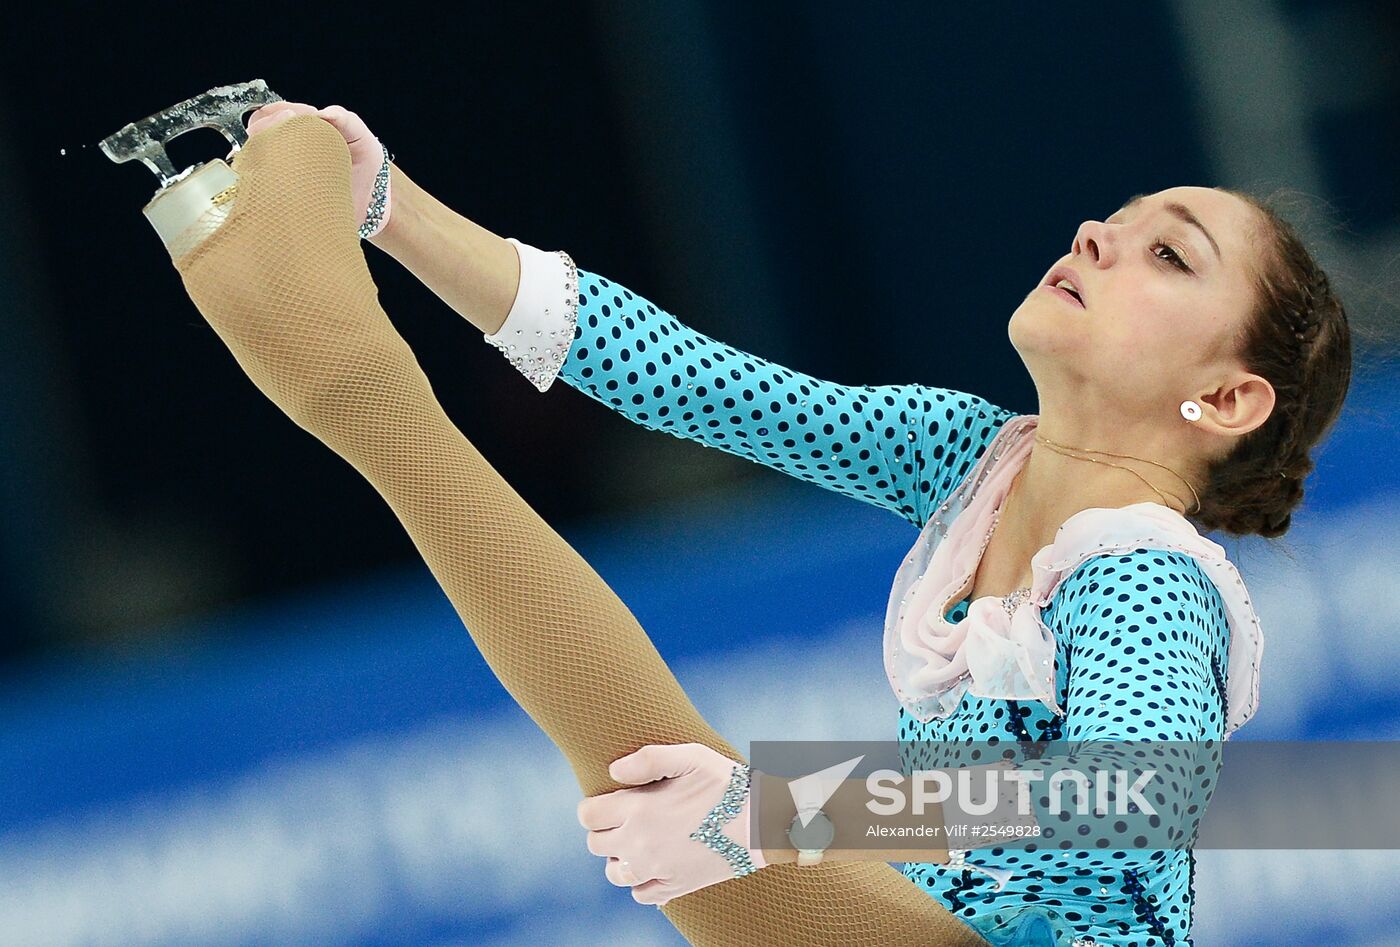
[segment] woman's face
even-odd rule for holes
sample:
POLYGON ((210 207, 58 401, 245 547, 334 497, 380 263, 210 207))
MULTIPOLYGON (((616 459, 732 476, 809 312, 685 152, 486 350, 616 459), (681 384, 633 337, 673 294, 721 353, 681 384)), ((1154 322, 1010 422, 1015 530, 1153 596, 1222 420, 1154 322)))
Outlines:
POLYGON ((1013 314, 1008 329, 1010 339, 1030 371, 1045 404, 1071 398, 1088 404, 1111 405, 1130 415, 1176 417, 1179 403, 1243 373, 1235 341, 1255 303, 1252 272, 1256 262, 1255 233, 1260 221, 1257 210, 1231 194, 1205 187, 1177 187, 1133 199, 1102 221, 1085 221, 1075 234, 1069 254, 1057 261, 1013 314), (1063 272, 1076 287, 1081 303, 1049 287, 1063 272))

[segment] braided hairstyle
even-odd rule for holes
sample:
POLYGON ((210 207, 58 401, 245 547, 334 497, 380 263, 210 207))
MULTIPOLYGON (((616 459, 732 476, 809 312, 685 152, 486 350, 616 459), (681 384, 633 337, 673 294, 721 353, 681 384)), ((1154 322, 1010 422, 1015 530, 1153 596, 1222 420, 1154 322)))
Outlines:
POLYGON ((1304 479, 1316 466, 1309 453, 1337 421, 1352 375, 1352 335, 1341 300, 1334 294, 1327 274, 1318 266, 1294 229, 1268 202, 1243 192, 1221 188, 1259 211, 1261 254, 1255 274, 1256 305, 1242 327, 1237 349, 1246 369, 1268 380, 1275 392, 1275 405, 1267 421, 1243 437, 1231 452, 1209 464, 1199 510, 1192 516, 1205 530, 1219 530, 1235 536, 1258 535, 1275 539, 1290 528, 1292 512, 1304 498, 1304 479))

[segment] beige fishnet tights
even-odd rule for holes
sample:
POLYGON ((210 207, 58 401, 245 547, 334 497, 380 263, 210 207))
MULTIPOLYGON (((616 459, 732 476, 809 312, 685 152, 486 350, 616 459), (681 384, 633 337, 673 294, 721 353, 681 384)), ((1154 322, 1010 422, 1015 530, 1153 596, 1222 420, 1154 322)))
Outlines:
MULTIPOLYGON (((228 218, 217 232, 174 260, 190 297, 254 383, 293 420, 354 466, 390 504, 502 684, 566 755, 585 795, 620 788, 607 775, 608 762, 650 743, 700 742, 736 760, 743 757, 703 721, 630 611, 581 557, 523 501, 446 417, 412 353, 382 310, 358 239, 349 188, 350 159, 343 139, 331 126, 315 116, 298 116, 251 139, 232 162, 240 179, 228 218)), ((674 899, 662 909, 682 935, 697 945, 980 945, 986 942, 888 865, 856 862, 804 868, 781 864, 674 899)))

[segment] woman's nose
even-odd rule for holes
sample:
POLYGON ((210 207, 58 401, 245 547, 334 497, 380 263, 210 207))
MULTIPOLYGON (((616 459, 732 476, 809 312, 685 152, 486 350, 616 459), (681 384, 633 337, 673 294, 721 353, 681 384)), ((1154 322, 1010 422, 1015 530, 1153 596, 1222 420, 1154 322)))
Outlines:
POLYGON ((1110 265, 1113 252, 1113 241, 1108 224, 1095 221, 1085 221, 1078 230, 1072 248, 1072 255, 1087 254, 1096 265, 1105 266, 1110 265))

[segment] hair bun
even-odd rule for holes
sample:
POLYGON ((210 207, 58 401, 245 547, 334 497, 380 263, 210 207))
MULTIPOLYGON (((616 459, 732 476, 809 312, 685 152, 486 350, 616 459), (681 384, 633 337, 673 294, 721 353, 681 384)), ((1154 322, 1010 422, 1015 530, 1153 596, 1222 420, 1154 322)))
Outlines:
POLYGON ((1303 501, 1305 480, 1315 467, 1309 453, 1339 416, 1351 378, 1351 337, 1344 307, 1332 290, 1330 279, 1304 246, 1295 228, 1266 203, 1244 192, 1228 190, 1261 212, 1265 236, 1255 277, 1255 304, 1246 323, 1238 354, 1249 370, 1268 380, 1277 398, 1265 422, 1239 439, 1233 450, 1210 461, 1194 522, 1208 530, 1219 528, 1234 535, 1281 536, 1290 527, 1292 511, 1303 501))

